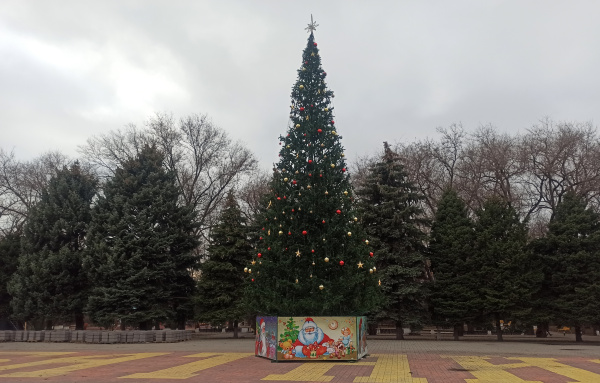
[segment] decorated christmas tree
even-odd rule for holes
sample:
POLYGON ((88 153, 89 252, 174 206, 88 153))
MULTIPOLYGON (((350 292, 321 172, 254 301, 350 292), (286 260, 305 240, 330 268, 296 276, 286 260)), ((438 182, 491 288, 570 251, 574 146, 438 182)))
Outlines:
POLYGON ((363 315, 377 304, 378 291, 376 270, 372 250, 359 222, 340 136, 334 118, 332 102, 334 95, 325 82, 327 74, 322 68, 320 54, 313 34, 316 24, 312 22, 307 29, 310 33, 296 82, 293 87, 289 126, 286 134, 280 137, 279 161, 276 165, 270 191, 265 201, 265 208, 260 219, 260 238, 254 254, 247 266, 249 285, 249 299, 256 312, 272 315, 363 315))

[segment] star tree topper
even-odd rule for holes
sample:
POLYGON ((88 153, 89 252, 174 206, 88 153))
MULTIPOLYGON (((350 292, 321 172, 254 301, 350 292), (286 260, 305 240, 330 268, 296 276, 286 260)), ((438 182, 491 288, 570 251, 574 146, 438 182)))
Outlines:
POLYGON ((319 25, 314 21, 313 22, 313 17, 311 13, 311 23, 307 25, 309 26, 306 28, 305 29, 310 33, 314 32, 319 25))

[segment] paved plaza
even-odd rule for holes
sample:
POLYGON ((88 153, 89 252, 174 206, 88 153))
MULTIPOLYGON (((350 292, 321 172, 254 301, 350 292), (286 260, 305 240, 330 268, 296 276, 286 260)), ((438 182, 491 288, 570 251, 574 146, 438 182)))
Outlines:
POLYGON ((534 338, 509 338, 500 344, 491 338, 473 338, 456 342, 445 340, 438 341, 425 339, 400 341, 388 339, 369 339, 369 357, 355 363, 312 362, 308 363, 276 363, 253 356, 254 344, 252 338, 224 339, 207 336, 193 341, 174 343, 122 344, 34 343, 0 342, 0 383, 25 382, 122 382, 168 382, 367 382, 472 383, 495 382, 499 383, 528 382, 559 383, 575 382, 600 383, 600 342, 595 341, 600 337, 589 337, 584 344, 575 344, 570 338, 560 336, 539 341, 534 338))

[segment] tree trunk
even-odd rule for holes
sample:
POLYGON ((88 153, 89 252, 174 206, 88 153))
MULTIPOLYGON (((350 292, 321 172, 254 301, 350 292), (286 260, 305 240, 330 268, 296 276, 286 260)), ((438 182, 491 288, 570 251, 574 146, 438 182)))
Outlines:
POLYGON ((239 330, 238 324, 239 324, 237 319, 233 321, 233 338, 236 339, 238 338, 238 328, 239 330))
POLYGON ((473 324, 472 323, 468 323, 467 326, 467 333, 470 334, 474 334, 475 330, 475 328, 473 324))
POLYGON ((142 321, 144 322, 139 322, 139 330, 146 331, 148 330, 148 321, 142 321))
POLYGON ((396 321, 396 340, 404 340, 404 332, 401 321, 396 321))
POLYGON ((48 330, 52 330, 53 325, 53 321, 49 319, 48 318, 45 322, 45 329, 48 330))
POLYGON ((125 331, 126 329, 126 325, 124 321, 121 321, 120 324, 120 329, 121 331, 125 331))
POLYGON ((155 322, 154 326, 155 330, 160 330, 160 322, 159 320, 155 320, 155 322))
POLYGON ((502 330, 500 323, 500 319, 499 314, 496 313, 494 316, 495 317, 495 321, 497 336, 497 340, 499 341, 503 341, 502 330))
POLYGON ((84 330, 84 317, 83 313, 78 313, 76 314, 75 315, 75 322, 76 330, 84 330))
POLYGON ((462 324, 454 324, 453 333, 453 339, 454 341, 458 341, 460 337, 460 335, 462 324))
POLYGON ((576 343, 577 342, 583 342, 582 335, 582 331, 581 326, 575 326, 576 343))

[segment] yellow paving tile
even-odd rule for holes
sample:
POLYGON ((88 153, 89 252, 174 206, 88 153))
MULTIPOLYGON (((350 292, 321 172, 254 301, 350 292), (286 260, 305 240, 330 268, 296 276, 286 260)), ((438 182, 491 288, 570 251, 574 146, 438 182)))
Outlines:
POLYGON ((529 367, 532 366, 524 362, 496 365, 487 361, 488 357, 468 356, 441 356, 444 357, 453 359, 470 373, 476 377, 476 379, 464 379, 468 383, 525 383, 542 383, 544 382, 536 381, 524 380, 516 376, 505 370, 507 369, 525 367, 529 367))
POLYGON ((49 369, 21 372, 16 372, 5 374, 1 374, 0 377, 50 377, 63 375, 73 371, 119 363, 153 357, 167 354, 169 353, 136 353, 134 354, 119 354, 105 355, 83 356, 68 357, 43 360, 39 361, 0 366, 0 371, 4 371, 45 365, 54 364, 68 364, 65 366, 49 369))
POLYGON ((198 375, 197 372, 223 364, 254 355, 250 353, 197 353, 199 354, 188 355, 184 357, 189 358, 206 358, 201 360, 173 367, 147 373, 138 373, 121 377, 121 378, 134 379, 187 379, 198 375))
POLYGON ((587 383, 596 383, 600 382, 600 375, 585 370, 560 363, 552 358, 536 358, 522 357, 516 358, 512 357, 506 359, 512 359, 510 360, 518 359, 532 366, 538 367, 569 378, 572 379, 576 382, 587 383))
POLYGON ((405 354, 377 354, 371 356, 378 357, 370 377, 356 377, 354 380, 355 383, 369 383, 373 382, 390 383, 427 383, 427 379, 423 378, 413 378, 411 372, 407 357, 405 354))

